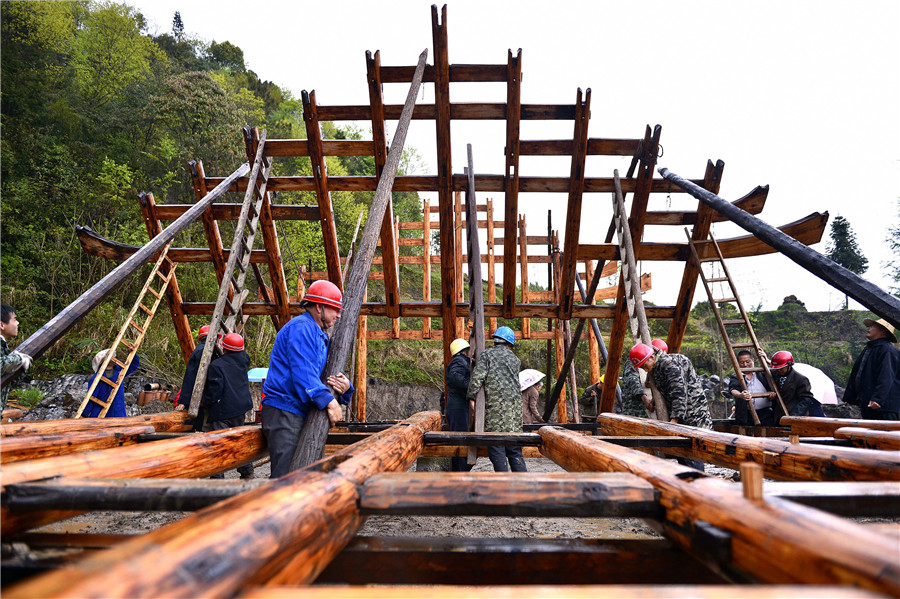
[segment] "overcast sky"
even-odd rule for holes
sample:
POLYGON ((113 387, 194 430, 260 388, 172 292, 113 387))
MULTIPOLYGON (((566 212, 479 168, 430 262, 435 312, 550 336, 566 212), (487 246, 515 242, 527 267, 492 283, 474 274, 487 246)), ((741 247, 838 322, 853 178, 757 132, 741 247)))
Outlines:
MULTIPOLYGON (((889 284, 884 263, 894 259, 887 246, 888 227, 900 225, 900 61, 900 1, 615 2, 498 2, 465 0, 448 3, 449 55, 450 63, 506 64, 508 49, 522 48, 522 103, 574 103, 578 87, 593 89, 589 137, 641 138, 646 125, 661 125, 664 154, 657 163, 687 178, 702 178, 707 158, 726 162, 720 196, 733 201, 760 184, 771 188, 762 219, 777 227, 818 211, 847 218, 870 265, 864 277, 886 289, 889 284)), ((423 1, 361 2, 306 2, 263 0, 252 4, 222 0, 143 0, 132 3, 149 19, 151 32, 169 33, 174 12, 179 10, 187 32, 208 41, 228 41, 242 48, 248 68, 299 97, 301 90, 315 90, 320 105, 368 104, 364 51, 381 50, 382 66, 412 65, 425 47, 432 65, 431 4, 423 1)), ((837 309, 844 296, 783 256, 735 259, 728 263, 746 307, 776 308, 787 294, 795 294, 812 310, 837 309)), ((466 162, 465 144, 472 143, 476 173, 501 174, 504 168, 504 125, 477 121, 453 125, 453 170, 460 174, 466 162)), ((525 193, 519 200, 532 234, 545 233, 548 208, 553 207, 553 227, 564 231, 565 199, 525 193)), ((595 242, 605 234, 611 212, 609 194, 586 194, 582 219, 582 241, 595 242)), ((645 298, 663 306, 673 304, 682 273, 669 263, 645 263, 642 270, 652 272, 654 288, 645 298)), ((415 120, 406 144, 417 149, 426 165, 421 174, 435 173, 434 125, 415 120)), ((504 84, 453 84, 450 101, 505 102, 504 84)), ((572 139, 572 122, 522 122, 522 139, 572 139)), ((568 176, 568 158, 522 158, 521 176, 568 176)), ((611 176, 613 167, 626 172, 627 159, 588 158, 587 176, 611 176)), ((696 208, 696 199, 651 197, 650 210, 696 208)), ((684 240, 682 229, 651 227, 644 240, 684 240)), ((408 85, 385 85, 387 102, 403 103, 408 85)), ((712 231, 719 239, 746 234, 732 224, 717 224, 712 231)), ((417 100, 433 103, 433 86, 425 85, 417 100)), ((538 267, 529 279, 544 282, 546 269, 538 267)), ((822 243, 812 247, 824 253, 827 230, 822 243)))

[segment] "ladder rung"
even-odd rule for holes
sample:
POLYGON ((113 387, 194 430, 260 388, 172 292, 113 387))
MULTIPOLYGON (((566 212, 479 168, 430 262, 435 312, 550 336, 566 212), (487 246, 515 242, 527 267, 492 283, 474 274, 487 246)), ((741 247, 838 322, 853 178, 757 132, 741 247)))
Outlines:
POLYGON ((713 302, 717 304, 722 303, 734 302, 738 299, 734 297, 730 297, 728 298, 714 299, 713 302))
POLYGON ((140 305, 139 303, 139 308, 149 315, 153 315, 154 314, 152 310, 144 305, 142 302, 140 305))
POLYGON ((751 394, 751 397, 755 398, 760 397, 768 397, 768 393, 770 392, 763 392, 765 393, 761 393, 751 394))
POLYGON ((133 350, 135 346, 134 345, 133 343, 124 339, 119 342, 131 350, 133 350))
POLYGON ((752 367, 750 368, 742 368, 741 371, 744 372, 763 372, 765 369, 761 367, 752 367))
POLYGON ((165 281, 168 281, 167 275, 160 270, 158 269, 155 274, 165 281))
POLYGON ((742 319, 732 319, 728 320, 723 320, 723 325, 744 325, 747 323, 742 319))
POLYGON ((701 258, 698 260, 702 263, 713 262, 718 262, 720 258, 716 257, 710 257, 706 258, 701 258))
POLYGON ((154 289, 152 287, 148 287, 147 290, 149 292, 157 298, 160 298, 162 294, 158 292, 154 289))
POLYGON ((142 334, 144 333, 144 328, 143 328, 137 324, 134 320, 132 320, 128 323, 142 334))
POLYGON ((716 278, 711 278, 707 279, 707 282, 711 283, 718 282, 724 282, 729 281, 728 277, 714 277, 716 278))
POLYGON ((100 379, 103 382, 111 386, 116 386, 118 383, 109 379, 105 376, 101 376, 100 379))
POLYGON ((752 348, 756 346, 752 343, 748 342, 743 342, 739 343, 733 343, 731 344, 732 348, 752 348))
POLYGON ((125 364, 121 361, 116 358, 117 357, 113 357, 109 360, 124 369, 125 368, 125 364))
POLYGON ((101 400, 94 396, 90 396, 90 400, 104 407, 109 407, 110 403, 111 402, 101 400))

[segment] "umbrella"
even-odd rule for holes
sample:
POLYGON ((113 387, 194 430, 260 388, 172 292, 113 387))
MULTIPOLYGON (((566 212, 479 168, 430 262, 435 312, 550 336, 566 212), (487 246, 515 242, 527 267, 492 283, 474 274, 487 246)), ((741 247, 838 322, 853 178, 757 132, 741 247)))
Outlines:
POLYGON ((796 363, 793 366, 798 372, 809 379, 812 393, 819 402, 823 404, 839 404, 836 394, 834 382, 821 370, 808 364, 796 363))
POLYGON ((545 374, 539 371, 532 369, 526 369, 520 372, 519 371, 520 390, 521 392, 540 381, 545 377, 545 374))
POLYGON ((258 367, 251 369, 248 373, 248 380, 251 382, 262 382, 267 376, 268 368, 258 367))

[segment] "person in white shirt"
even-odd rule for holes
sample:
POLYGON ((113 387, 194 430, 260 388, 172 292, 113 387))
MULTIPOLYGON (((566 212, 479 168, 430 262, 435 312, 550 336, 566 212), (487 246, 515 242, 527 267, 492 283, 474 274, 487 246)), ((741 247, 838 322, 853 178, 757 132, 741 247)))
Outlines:
POLYGON ((747 390, 743 390, 737 375, 731 379, 729 390, 735 401, 735 418, 738 424, 747 425, 754 425, 749 407, 751 399, 762 426, 775 426, 773 404, 776 397, 767 380, 760 372, 747 372, 755 367, 755 363, 752 353, 743 349, 737 356, 739 365, 744 374, 744 379, 747 390))

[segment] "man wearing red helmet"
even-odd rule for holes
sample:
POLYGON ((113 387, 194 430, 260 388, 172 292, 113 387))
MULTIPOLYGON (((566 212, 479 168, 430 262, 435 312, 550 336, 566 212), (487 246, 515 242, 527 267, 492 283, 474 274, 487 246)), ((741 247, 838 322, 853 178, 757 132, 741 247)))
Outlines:
MULTIPOLYGON (((793 368, 794 360, 791 352, 782 350, 773 354, 770 364, 770 369, 789 416, 805 416, 824 417, 825 414, 820 404, 811 391, 811 385, 808 378, 798 372, 793 368)), ((775 414, 775 424, 779 423, 784 411, 776 405, 775 414)), ((760 352, 761 358, 767 360, 765 352, 760 352)))
MULTIPOLYGON (((183 410, 189 407, 200 363, 209 329, 209 325, 203 325, 198 332, 198 342, 187 363, 181 387, 175 399, 175 408, 178 410, 183 410)), ((217 345, 213 351, 211 359, 213 361, 221 356, 221 352, 217 345)))
POLYGON ((311 284, 301 303, 304 313, 288 322, 277 334, 270 358, 269 369, 262 389, 264 396, 261 413, 263 432, 267 439, 271 462, 271 478, 278 478, 288 473, 306 416, 311 408, 326 410, 332 425, 342 418, 341 408, 332 391, 338 395, 341 403, 348 405, 355 389, 343 372, 322 382, 321 377, 326 364, 329 341, 326 331, 332 327, 339 318, 342 305, 342 294, 339 288, 329 281, 321 280, 311 284))
MULTIPOLYGON (((244 425, 245 414, 253 407, 247 374, 250 362, 250 358, 244 350, 244 338, 235 332, 225 335, 221 342, 222 356, 210 364, 201 404, 201 409, 195 422, 195 430, 199 422, 203 431, 214 431, 244 425)), ((253 478, 253 465, 246 464, 237 469, 242 478, 253 478)), ((211 478, 224 478, 224 472, 211 476, 211 478)))

